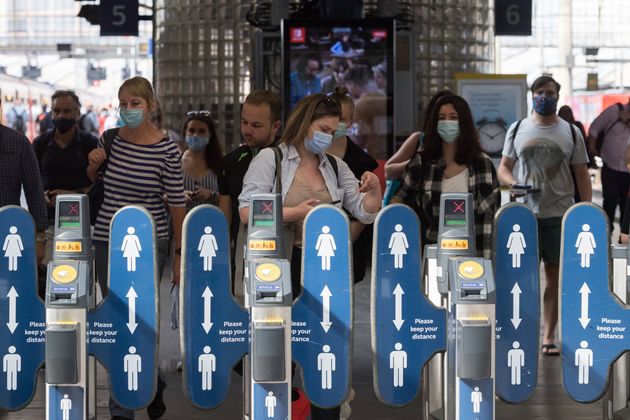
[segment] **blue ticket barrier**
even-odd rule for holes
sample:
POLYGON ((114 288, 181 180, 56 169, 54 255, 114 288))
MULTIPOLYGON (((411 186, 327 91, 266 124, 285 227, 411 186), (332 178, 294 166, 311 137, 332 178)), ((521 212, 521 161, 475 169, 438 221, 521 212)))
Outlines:
POLYGON ((446 311, 435 307, 430 303, 422 291, 420 262, 422 262, 419 223, 415 212, 405 205, 396 204, 388 206, 381 211, 375 222, 372 279, 372 346, 374 350, 373 368, 375 392, 380 400, 389 405, 402 406, 412 402, 420 390, 422 368, 433 355, 446 349, 446 311))
POLYGON ((535 216, 524 204, 510 203, 501 208, 496 214, 494 242, 495 258, 495 274, 497 293, 496 316, 496 393, 501 399, 513 403, 526 401, 534 392, 537 380, 540 310, 539 266, 537 224, 535 216))
POLYGON ((582 402, 592 402, 602 397, 608 385, 610 366, 622 353, 630 348, 630 339, 627 329, 630 323, 630 315, 610 290, 609 263, 609 237, 607 217, 601 208, 589 203, 581 203, 573 206, 564 215, 562 226, 561 271, 560 280, 562 295, 561 307, 562 325, 561 333, 562 337, 563 380, 566 391, 572 399, 582 402))
POLYGON ((0 211, 0 242, 2 246, 2 259, 0 263, 0 335, 2 366, 2 379, 0 383, 0 408, 11 411, 21 409, 29 403, 35 394, 37 371, 44 360, 45 346, 45 308, 37 293, 37 266, 35 244, 35 226, 32 218, 26 209, 15 206, 5 206, 0 211))
POLYGON ((338 406, 346 399, 350 387, 352 336, 352 305, 351 246, 348 217, 340 210, 328 204, 317 207, 308 214, 304 222, 302 278, 302 294, 293 305, 292 316, 292 343, 293 359, 302 367, 306 393, 311 403, 323 408, 338 406))
POLYGON ((189 212, 184 222, 182 256, 182 276, 180 286, 180 337, 184 345, 183 372, 183 386, 186 394, 192 403, 198 407, 208 409, 218 406, 225 398, 228 392, 232 367, 249 351, 249 314, 237 304, 231 292, 231 277, 228 232, 228 225, 221 211, 216 207, 205 205, 194 208, 189 212))
POLYGON ((157 294, 158 280, 155 226, 152 217, 146 209, 136 206, 127 206, 118 211, 114 216, 111 223, 109 249, 109 293, 102 303, 93 311, 89 312, 88 343, 89 350, 108 370, 111 386, 111 394, 114 400, 122 406, 135 410, 145 407, 151 403, 156 391, 158 352, 159 308, 157 294))

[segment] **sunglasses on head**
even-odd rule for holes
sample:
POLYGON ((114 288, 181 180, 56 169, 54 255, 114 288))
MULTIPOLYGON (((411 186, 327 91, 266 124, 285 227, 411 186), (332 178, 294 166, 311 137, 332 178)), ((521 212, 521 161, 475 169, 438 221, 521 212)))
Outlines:
POLYGON ((193 116, 197 116, 212 117, 212 115, 210 111, 206 110, 201 110, 197 111, 190 111, 186 114, 188 117, 193 116))

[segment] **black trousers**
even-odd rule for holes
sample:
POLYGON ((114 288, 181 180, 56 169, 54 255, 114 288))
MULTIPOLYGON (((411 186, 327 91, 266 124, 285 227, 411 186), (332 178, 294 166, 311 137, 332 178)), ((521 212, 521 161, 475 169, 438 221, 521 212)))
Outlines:
POLYGON ((611 230, 612 232, 612 224, 615 219, 615 212, 618 205, 620 209, 620 222, 623 220, 630 183, 630 174, 626 172, 617 171, 604 164, 601 170, 601 178, 603 197, 603 208, 608 217, 611 230))
MULTIPOLYGON (((294 299, 299 296, 301 289, 301 271, 302 249, 294 246, 291 261, 291 270, 293 294, 294 299)), ((340 408, 339 406, 327 409, 320 408, 311 404, 311 420, 339 420, 340 416, 340 408)), ((293 364, 293 371, 295 367, 293 364)))

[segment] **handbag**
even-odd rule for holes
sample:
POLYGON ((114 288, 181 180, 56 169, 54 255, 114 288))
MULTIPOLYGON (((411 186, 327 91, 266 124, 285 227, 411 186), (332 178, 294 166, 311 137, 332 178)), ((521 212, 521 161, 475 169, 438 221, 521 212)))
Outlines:
POLYGON ((104 184, 104 177, 108 162, 113 141, 118 132, 118 127, 107 131, 103 133, 104 143, 104 149, 106 153, 106 159, 102 162, 97 171, 97 178, 90 189, 87 194, 88 195, 90 218, 90 224, 94 225, 96 221, 100 208, 104 200, 105 189, 104 184))

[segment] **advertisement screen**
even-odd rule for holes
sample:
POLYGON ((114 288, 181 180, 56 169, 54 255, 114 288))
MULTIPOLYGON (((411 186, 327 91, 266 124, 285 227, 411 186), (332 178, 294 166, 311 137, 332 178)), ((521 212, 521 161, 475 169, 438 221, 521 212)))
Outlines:
POLYGON ((358 21, 327 20, 323 22, 291 19, 283 21, 284 100, 286 117, 301 98, 314 93, 332 94, 336 86, 344 86, 355 103, 355 111, 352 125, 348 130, 348 137, 376 159, 386 159, 393 152, 393 49, 395 32, 393 28, 393 21, 388 19, 366 19, 358 21))

